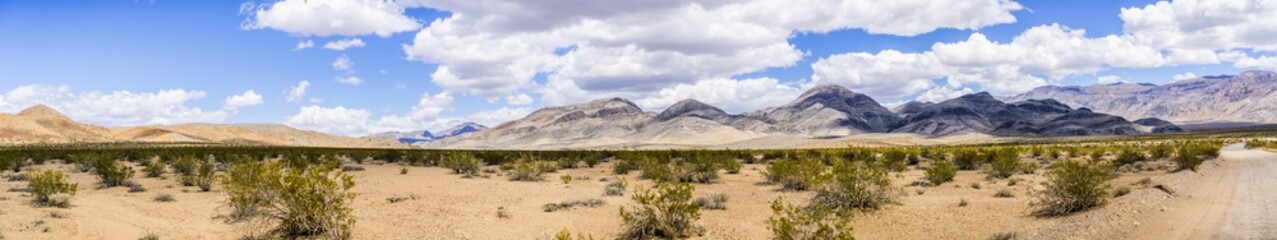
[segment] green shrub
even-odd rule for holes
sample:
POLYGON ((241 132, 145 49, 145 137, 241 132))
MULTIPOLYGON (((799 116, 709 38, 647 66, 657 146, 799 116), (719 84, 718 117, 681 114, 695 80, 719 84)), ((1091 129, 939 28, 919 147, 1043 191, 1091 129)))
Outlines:
POLYGON ((687 183, 673 182, 658 182, 653 188, 636 191, 631 198, 638 204, 629 209, 621 206, 620 213, 624 225, 619 239, 685 238, 699 235, 702 229, 694 224, 700 217, 700 206, 692 201, 693 187, 687 183))
POLYGON ((781 184, 783 189, 801 191, 817 187, 825 181, 829 177, 825 173, 829 167, 817 160, 804 159, 802 160, 797 160, 775 161, 769 164, 767 170, 764 174, 768 182, 781 184))
POLYGON ((990 164, 990 168, 987 175, 992 178, 1007 178, 1011 176, 1016 172, 1020 170, 1021 165, 1017 155, 1011 154, 998 154, 990 164))
POLYGON ((1107 192, 1109 176, 1112 167, 1105 165, 1089 165, 1073 161, 1060 161, 1053 165, 1046 174, 1048 180, 1045 190, 1037 194, 1037 200, 1032 204, 1037 208, 1034 213, 1040 216, 1061 216, 1095 207, 1104 203, 1104 199, 1108 196, 1107 192))
POLYGON ((152 178, 156 178, 161 176, 166 170, 167 166, 163 162, 152 160, 148 160, 141 163, 144 167, 143 172, 145 173, 145 177, 152 178))
POLYGON ((173 170, 176 174, 183 175, 192 174, 197 170, 198 164, 200 160, 193 156, 188 155, 184 155, 176 158, 172 163, 171 166, 173 170))
POLYGON ((281 168, 273 164, 244 163, 231 166, 223 181, 230 205, 235 208, 232 217, 263 216, 278 224, 272 232, 286 238, 294 238, 308 236, 315 236, 331 239, 348 239, 355 221, 349 205, 356 195, 348 191, 355 185, 350 175, 329 170, 325 171, 318 168, 300 169, 281 168))
POLYGON ((1118 166, 1122 166, 1129 165, 1145 161, 1145 156, 1134 151, 1124 151, 1120 154, 1119 154, 1114 163, 1118 166))
POLYGON ((1177 164, 1175 171, 1190 170, 1197 171, 1199 166, 1207 159, 1216 158, 1219 156, 1219 146, 1204 144, 1191 144, 1180 147, 1176 155, 1173 159, 1177 164))
POLYGON ((481 160, 470 155, 466 154, 455 154, 455 155, 444 157, 441 163, 444 167, 452 170, 457 174, 461 174, 468 177, 478 176, 483 163, 481 160))
POLYGON ((98 160, 93 163, 93 168, 95 173, 101 181, 101 184, 105 187, 124 186, 134 174, 134 170, 132 168, 114 160, 98 160))
POLYGON ((69 205, 69 198, 75 194, 79 184, 72 183, 68 183, 65 174, 59 171, 49 170, 43 170, 29 173, 29 187, 35 197, 36 202, 41 205, 47 206, 66 207, 69 205))
POLYGON ((346 174, 315 171, 285 171, 278 181, 271 181, 267 188, 271 191, 271 207, 264 214, 280 222, 275 231, 285 236, 324 236, 331 239, 349 239, 350 231, 356 220, 350 214, 354 211, 348 205, 354 198, 356 194, 348 192, 354 185, 352 178, 346 174))
POLYGON ((817 206, 809 207, 798 207, 786 204, 779 198, 772 202, 771 208, 774 215, 767 220, 768 228, 773 234, 772 239, 781 240, 849 240, 854 239, 846 217, 835 214, 830 209, 817 206))
POLYGON ((816 194, 812 200, 814 204, 824 206, 837 211, 856 210, 866 211, 879 209, 888 203, 894 202, 895 198, 887 171, 883 168, 871 165, 865 166, 848 162, 838 162, 833 167, 831 173, 832 177, 822 187, 817 189, 816 194))
POLYGON ((565 228, 560 231, 556 233, 553 239, 556 240, 594 240, 593 236, 589 235, 577 233, 577 237, 573 238, 572 233, 568 231, 569 230, 565 228))
POLYGON ((552 169, 556 168, 555 162, 537 161, 520 161, 509 165, 510 170, 507 174, 510 181, 539 181, 544 180, 543 173, 548 173, 552 169))
POLYGON ((946 182, 952 181, 956 174, 957 169, 953 164, 947 161, 935 161, 930 167, 925 170, 925 178, 934 185, 939 185, 946 182))
POLYGON ((269 189, 262 188, 271 181, 279 178, 279 165, 259 162, 241 162, 230 165, 225 174, 219 178, 227 197, 227 201, 233 211, 227 218, 232 221, 242 220, 257 215, 260 209, 270 203, 269 189))

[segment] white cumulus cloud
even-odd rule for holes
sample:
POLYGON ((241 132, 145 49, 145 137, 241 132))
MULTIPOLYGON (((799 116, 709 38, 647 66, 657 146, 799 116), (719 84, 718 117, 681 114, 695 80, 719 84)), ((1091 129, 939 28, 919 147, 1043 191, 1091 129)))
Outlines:
POLYGON ((1127 82, 1120 77, 1115 75, 1104 75, 1106 76, 1101 76, 1097 77, 1097 83, 1102 84, 1109 84, 1123 82, 1127 82))
POLYGON ((347 76, 343 77, 335 77, 334 80, 335 81, 339 83, 346 84, 354 86, 358 86, 364 83, 365 82, 361 79, 355 76, 347 76))
POLYGON ((297 51, 306 49, 310 48, 314 46, 314 42, 311 40, 304 40, 306 41, 301 41, 297 43, 295 47, 294 46, 293 51, 297 51))
POLYGON ((298 113, 288 118, 284 123, 289 126, 300 129, 309 130, 348 136, 354 136, 363 135, 368 133, 368 120, 372 113, 362 109, 354 109, 342 107, 327 108, 313 105, 300 108, 298 113))
POLYGON ((361 47, 365 46, 365 42, 364 42, 359 38, 347 38, 349 39, 344 39, 333 41, 326 43, 323 47, 327 49, 338 51, 343 51, 350 48, 354 48, 361 47))
POLYGON ((301 81, 295 86, 289 89, 286 94, 286 100, 289 102, 294 102, 294 103, 302 101, 306 94, 308 87, 309 89, 310 83, 307 81, 301 81))
POLYGON ((268 4, 256 5, 250 2, 241 6, 241 13, 250 16, 242 23, 241 28, 249 30, 256 29, 272 29, 304 36, 330 36, 334 35, 349 36, 375 34, 382 37, 387 37, 395 33, 415 30, 422 27, 417 20, 404 15, 404 8, 394 1, 386 0, 284 0, 268 4))
POLYGON ((256 93, 252 90, 249 90, 239 95, 235 95, 227 97, 224 101, 222 109, 229 111, 234 111, 244 107, 254 106, 262 104, 263 102, 262 96, 256 93))
POLYGON ((334 60, 331 65, 334 70, 343 71, 353 69, 354 63, 348 56, 343 54, 334 60))

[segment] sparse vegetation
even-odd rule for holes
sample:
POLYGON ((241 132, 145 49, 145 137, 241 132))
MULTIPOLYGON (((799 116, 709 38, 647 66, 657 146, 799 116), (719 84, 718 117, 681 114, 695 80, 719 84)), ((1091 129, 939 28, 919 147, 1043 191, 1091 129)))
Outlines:
POLYGON ((951 181, 956 175, 957 168, 951 163, 947 161, 937 161, 930 167, 925 170, 925 178, 932 184, 937 186, 943 183, 951 181))
POLYGON ((1060 216, 1102 205, 1106 196, 1107 183, 1112 167, 1102 164, 1090 165, 1074 161, 1060 161, 1051 167, 1046 174, 1048 182, 1044 191, 1038 193, 1036 202, 1033 203, 1036 208, 1033 213, 1040 216, 1060 216))
POLYGON ((1007 189, 1002 189, 995 193, 994 197, 999 198, 1014 198, 1014 194, 1011 190, 1007 189))
POLYGON ((620 214, 624 224, 619 239, 685 238, 699 235, 702 229, 694 223, 700 218, 700 206, 692 201, 692 193, 694 189, 690 184, 676 182, 658 182, 654 187, 636 191, 631 198, 638 204, 629 208, 621 207, 620 214))
POLYGON ((620 196, 624 195, 627 183, 622 179, 618 179, 608 183, 605 188, 605 196, 620 196))
POLYGON ((158 202, 174 202, 177 200, 170 194, 164 193, 156 195, 153 199, 153 201, 158 202))
POLYGON ((728 199, 727 195, 717 192, 712 192, 704 196, 698 197, 695 202, 703 209, 714 210, 725 210, 728 199))
POLYGON ((765 175, 768 182, 781 184, 783 189, 801 191, 810 189, 818 186, 824 182, 829 176, 825 173, 829 167, 819 161, 808 159, 803 160, 783 161, 772 162, 769 166, 765 175))
POLYGON ((573 209, 579 207, 587 207, 592 208, 602 206, 605 202, 600 199, 589 199, 585 200, 577 200, 565 201, 557 203, 548 203, 543 206, 543 212, 553 212, 561 210, 568 210, 573 209))
POLYGON ((841 162, 834 165, 832 169, 830 180, 818 189, 812 200, 814 204, 824 206, 836 211, 857 210, 863 211, 876 210, 887 204, 895 201, 894 190, 891 185, 887 172, 884 168, 875 166, 861 166, 855 163, 841 162))
POLYGON ((771 207, 773 214, 767 221, 768 228, 773 234, 772 239, 783 240, 847 240, 854 239, 849 224, 848 218, 834 214, 832 210, 820 206, 808 207, 799 207, 787 204, 778 198, 772 202, 771 207))
POLYGON ((78 184, 72 183, 68 183, 65 174, 59 171, 49 170, 42 170, 31 173, 30 178, 28 182, 30 190, 35 197, 36 203, 45 206, 64 207, 68 207, 70 198, 77 192, 78 184))
POLYGON ((130 167, 126 166, 118 161, 107 159, 94 160, 92 164, 94 173, 98 176, 101 181, 102 186, 107 187, 123 186, 127 184, 128 180, 134 175, 134 170, 130 167))

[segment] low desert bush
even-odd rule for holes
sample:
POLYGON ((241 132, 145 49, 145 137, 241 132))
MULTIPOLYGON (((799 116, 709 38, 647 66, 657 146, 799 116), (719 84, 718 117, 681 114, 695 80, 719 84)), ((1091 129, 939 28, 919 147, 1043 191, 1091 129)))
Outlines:
POLYGON ((147 190, 145 187, 140 184, 134 182, 130 182, 126 184, 129 189, 128 191, 129 193, 133 193, 146 192, 147 190))
POLYGON ((767 226, 773 235, 772 239, 781 240, 849 240, 854 239, 847 217, 834 214, 832 210, 818 206, 810 207, 800 207, 786 204, 779 198, 772 202, 771 207, 773 214, 767 221, 767 226))
POLYGON ((700 206, 692 201, 693 187, 687 183, 673 182, 658 182, 654 187, 636 191, 631 198, 638 204, 629 208, 621 207, 620 214, 624 224, 619 239, 685 238, 699 235, 702 229, 694 224, 700 217, 700 206))
POLYGON ((946 182, 952 181, 956 174, 957 169, 953 164, 947 161, 935 161, 930 167, 925 170, 925 178, 934 185, 939 185, 946 182))
POLYGON ((716 210, 725 210, 728 199, 727 195, 720 193, 716 192, 712 192, 704 196, 698 197, 696 200, 697 205, 699 205, 701 209, 716 210))
POLYGON ((503 168, 509 168, 507 176, 510 181, 539 181, 544 180, 543 174, 556 170, 557 167, 554 162, 542 161, 519 161, 508 165, 503 168))
POLYGON ((781 184, 782 189, 801 191, 817 187, 825 181, 829 175, 825 174, 827 170, 828 166, 818 160, 806 159, 801 160, 791 160, 775 161, 769 164, 767 170, 764 174, 768 182, 781 184))
POLYGON ((38 204, 47 206, 64 207, 68 207, 70 197, 76 193, 79 184, 72 183, 68 183, 66 175, 60 171, 48 170, 37 171, 32 172, 28 181, 29 187, 38 204))
POLYGON ((163 193, 156 195, 153 199, 153 201, 158 202, 175 202, 176 200, 171 194, 163 193))
POLYGON ((1036 208, 1033 213, 1040 216, 1060 216, 1102 205, 1107 195, 1106 191, 1111 170, 1110 165, 1096 164, 1089 165, 1075 161, 1060 161, 1053 165, 1046 174, 1048 180, 1045 190, 1037 194, 1037 199, 1033 204, 1036 208))
POLYGON ((264 188, 272 181, 278 180, 280 172, 278 164, 251 162, 232 163, 224 175, 219 178, 224 191, 228 197, 227 201, 233 211, 227 218, 232 221, 242 220, 256 215, 259 211, 270 203, 270 189, 264 188))
POLYGON ((994 197, 999 198, 1014 198, 1014 194, 1011 190, 1007 189, 1002 189, 995 193, 994 197))
POLYGON ((626 182, 622 179, 618 178, 617 180, 608 183, 605 188, 605 196, 620 196, 624 195, 624 192, 626 188, 626 182))
POLYGON ((1220 148, 1216 145, 1204 144, 1188 144, 1190 145, 1181 146, 1173 159, 1177 164, 1175 171, 1189 170, 1196 171, 1201 164, 1207 159, 1210 159, 1218 157, 1220 148))
POLYGON ((11 182, 22 181, 26 181, 29 179, 27 174, 23 173, 16 173, 9 175, 6 179, 11 182))
POLYGON ((214 177, 216 166, 210 162, 202 161, 195 164, 195 168, 193 171, 186 173, 179 174, 178 181, 184 186, 196 186, 205 192, 210 191, 214 182, 214 177))
POLYGON ((553 239, 556 240, 594 240, 593 236, 584 234, 578 233, 574 239, 572 233, 567 229, 565 228, 560 231, 556 233, 553 239))
POLYGON ((586 200, 577 200, 565 201, 557 203, 548 203, 543 206, 543 212, 553 212, 561 210, 568 210, 573 209, 579 207, 587 207, 592 208, 602 206, 605 202, 600 199, 590 199, 586 200))
POLYGON ((895 195, 886 169, 878 166, 864 165, 848 162, 839 162, 834 165, 831 172, 832 176, 829 181, 816 191, 816 195, 812 199, 814 205, 820 205, 836 211, 857 210, 863 211, 876 210, 887 204, 895 201, 895 195))
POLYGON ((1000 232, 992 235, 987 239, 990 240, 1013 240, 1017 239, 1017 234, 1013 232, 1000 232))
POLYGON ((1002 153, 995 156, 994 160, 990 164, 990 168, 987 175, 991 178, 1008 178, 1021 169, 1021 164, 1017 156, 1012 153, 1002 153))
POLYGON ((367 170, 364 167, 356 165, 344 165, 341 167, 341 171, 346 172, 363 171, 367 170))
POLYGON ((1115 188, 1113 192, 1113 194, 1114 198, 1119 197, 1125 196, 1131 192, 1131 188, 1124 186, 1120 186, 1116 188, 1115 188))
POLYGON ((106 187, 124 186, 134 174, 134 170, 130 167, 123 164, 118 161, 105 159, 96 161, 93 164, 94 171, 101 181, 101 184, 106 187))
POLYGON ((163 162, 159 161, 151 160, 146 161, 142 162, 143 167, 143 172, 145 173, 145 177, 151 178, 155 178, 159 177, 166 172, 167 167, 163 162))
POLYGON ((479 159, 473 156, 465 154, 456 154, 449 156, 445 156, 440 163, 446 168, 453 170, 454 173, 460 174, 471 177, 479 175, 483 162, 479 159))

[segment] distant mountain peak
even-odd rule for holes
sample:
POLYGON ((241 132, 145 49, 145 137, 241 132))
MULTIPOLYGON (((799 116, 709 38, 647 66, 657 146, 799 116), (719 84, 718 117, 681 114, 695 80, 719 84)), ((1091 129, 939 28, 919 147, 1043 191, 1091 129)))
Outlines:
POLYGON ((54 109, 42 104, 37 104, 21 111, 16 115, 20 116, 36 118, 51 118, 70 119, 54 109))
POLYGON ((438 137, 441 138, 454 137, 460 135, 483 130, 488 129, 488 127, 477 123, 471 122, 464 122, 453 127, 442 131, 439 133, 443 133, 438 137))
POLYGON ((721 120, 730 117, 726 112, 716 107, 704 103, 694 99, 687 99, 678 102, 668 108, 664 111, 657 115, 657 119, 663 121, 685 116, 698 117, 713 120, 721 120))

